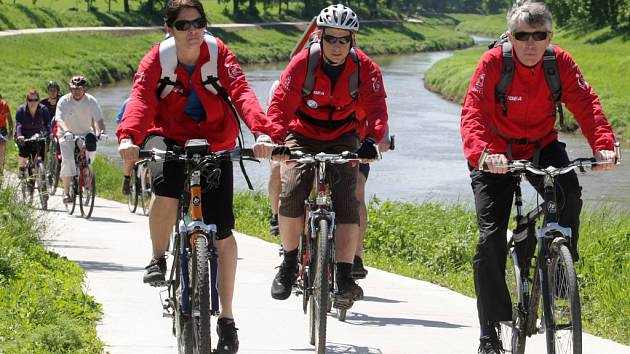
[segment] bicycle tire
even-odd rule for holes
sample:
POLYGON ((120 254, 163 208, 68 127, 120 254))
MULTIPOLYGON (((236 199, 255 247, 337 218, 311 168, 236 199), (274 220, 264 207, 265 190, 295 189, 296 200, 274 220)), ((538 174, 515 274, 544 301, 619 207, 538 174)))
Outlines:
POLYGON ((169 294, 172 298, 173 310, 174 315, 173 320, 173 333, 177 340, 178 348, 178 353, 183 354, 194 354, 194 345, 193 322, 190 315, 183 312, 182 307, 182 299, 183 293, 182 289, 183 283, 181 282, 182 272, 180 261, 181 248, 180 243, 180 238, 176 231, 172 236, 174 245, 172 254, 173 258, 172 265, 173 279, 169 284, 169 294))
POLYGON ((209 277, 208 246, 206 237, 199 235, 196 239, 192 260, 194 269, 193 270, 194 278, 192 290, 192 316, 194 324, 193 329, 196 348, 198 353, 210 353, 211 349, 210 314, 210 300, 209 277))
MULTIPOLYGON (((313 279, 309 275, 309 264, 311 264, 310 259, 306 260, 305 257, 308 255, 310 258, 310 252, 307 252, 307 240, 308 234, 303 231, 300 235, 300 238, 298 252, 298 260, 300 268, 299 274, 301 274, 301 278, 298 284, 302 293, 302 307, 304 314, 308 314, 308 303, 310 295, 310 290, 312 285, 310 279, 313 279)), ((307 224, 309 219, 306 219, 307 224)))
POLYGON ((127 202, 128 208, 131 213, 135 213, 138 205, 138 196, 136 176, 136 168, 132 168, 129 178, 130 184, 130 190, 128 195, 127 193, 127 202))
POLYGON ((582 354, 582 332, 581 309, 577 279, 575 268, 570 251, 566 244, 561 244, 552 249, 551 263, 548 268, 549 290, 548 296, 551 302, 552 314, 545 314, 546 316, 551 315, 554 328, 546 328, 546 334, 548 353, 553 353, 562 354, 566 353, 573 354, 582 354))
POLYGON ((53 196, 56 192, 58 186, 60 170, 60 162, 57 156, 57 144, 58 143, 54 142, 49 150, 48 163, 47 175, 48 179, 49 194, 53 196))
POLYGON ((46 171, 44 166, 44 162, 40 160, 37 163, 37 186, 39 197, 40 203, 42 210, 48 210, 48 193, 47 182, 46 171))
POLYGON ((78 187, 78 177, 76 176, 71 177, 71 178, 69 190, 69 195, 71 199, 71 203, 64 203, 65 209, 66 207, 66 212, 71 216, 74 212, 76 207, 76 203, 78 187))
POLYGON ((81 169, 82 177, 81 175, 82 181, 79 185, 79 204, 82 216, 86 219, 89 219, 91 216, 93 211, 96 192, 95 181, 95 176, 91 167, 89 165, 81 169))
POLYGON ((150 170, 147 165, 142 165, 142 171, 140 180, 141 188, 141 204, 143 213, 145 216, 149 214, 151 199, 151 181, 150 170))
POLYGON ((512 305, 512 318, 511 322, 500 322, 500 338, 503 348, 506 353, 519 354, 524 354, 525 350, 526 337, 524 325, 525 321, 523 308, 527 308, 522 291, 523 291, 523 285, 517 255, 513 247, 508 250, 506 269, 506 283, 510 294, 512 305))
POLYGON ((315 351, 319 354, 325 354, 326 344, 326 326, 328 309, 329 295, 329 279, 328 262, 329 258, 328 237, 328 224, 327 220, 323 219, 318 221, 317 240, 318 248, 315 269, 315 276, 313 290, 313 295, 311 301, 310 312, 312 317, 311 321, 314 331, 314 337, 310 344, 315 345, 315 351))

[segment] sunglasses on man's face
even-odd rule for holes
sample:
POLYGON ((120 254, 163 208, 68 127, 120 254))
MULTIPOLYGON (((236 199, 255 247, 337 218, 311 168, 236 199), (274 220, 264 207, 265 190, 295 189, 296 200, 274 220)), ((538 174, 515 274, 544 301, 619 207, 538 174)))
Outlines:
POLYGON ((27 101, 30 102, 37 102, 40 100, 37 98, 28 98, 27 101))
POLYGON ((330 44, 334 44, 338 43, 344 45, 350 43, 352 39, 352 35, 349 35, 341 37, 331 36, 333 35, 324 34, 323 38, 326 42, 330 44))
POLYGON ((199 18, 192 20, 178 20, 174 22, 174 26, 177 30, 182 31, 186 31, 192 28, 196 29, 200 29, 205 28, 207 24, 207 20, 203 17, 199 17, 199 18))
POLYGON ((546 40, 551 32, 543 31, 539 31, 531 32, 519 31, 521 32, 516 32, 512 33, 513 36, 516 40, 521 41, 527 41, 531 38, 533 38, 535 42, 536 41, 541 41, 546 40))

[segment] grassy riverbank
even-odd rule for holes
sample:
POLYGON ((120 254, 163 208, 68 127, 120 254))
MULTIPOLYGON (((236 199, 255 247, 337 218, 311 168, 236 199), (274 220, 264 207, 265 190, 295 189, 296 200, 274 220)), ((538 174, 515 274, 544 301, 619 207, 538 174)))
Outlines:
MULTIPOLYGON (((561 47, 569 51, 580 67, 585 78, 589 82, 601 99, 603 108, 615 130, 626 142, 630 137, 630 75, 625 68, 630 56, 630 44, 628 44, 626 34, 616 33, 609 28, 594 30, 569 28, 560 30, 556 33, 553 41, 561 47)), ((462 103, 470 80, 481 55, 486 47, 470 49, 458 52, 452 57, 442 60, 429 69, 425 76, 425 86, 451 100, 462 103)), ((481 19, 476 19, 475 23, 480 26, 481 19)))
MULTIPOLYGON (((74 73, 81 73, 87 77, 92 86, 131 77, 141 59, 151 46, 162 38, 162 34, 157 30, 155 33, 132 34, 128 33, 61 33, 8 37, 0 38, 0 46, 4 52, 13 54, 0 56, 0 93, 10 102, 13 112, 24 100, 24 94, 30 87, 44 92, 46 81, 51 80, 66 82, 74 73)), ((408 24, 386 25, 372 24, 363 26, 357 40, 360 47, 370 54, 413 52, 460 48, 472 44, 466 35, 459 33, 453 33, 451 29, 437 21, 429 21, 424 24, 408 24)), ((302 31, 290 27, 278 29, 248 29, 235 32, 218 30, 214 33, 224 40, 236 54, 241 63, 264 62, 286 60, 302 31)))
POLYGON ((96 336, 96 322, 101 318, 101 307, 83 292, 82 284, 84 273, 79 265, 44 249, 40 242, 45 230, 44 222, 35 218, 30 208, 16 202, 14 191, 0 188, 0 353, 67 353, 71 352, 94 353, 103 351, 103 344, 96 336))

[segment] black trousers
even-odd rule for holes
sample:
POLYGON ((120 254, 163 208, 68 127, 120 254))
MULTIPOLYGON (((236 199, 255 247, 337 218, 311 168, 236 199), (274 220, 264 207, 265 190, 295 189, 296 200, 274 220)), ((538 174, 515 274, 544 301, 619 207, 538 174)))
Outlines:
MULTIPOLYGON (((512 319, 511 300, 505 280, 505 273, 507 250, 506 234, 516 185, 516 178, 510 174, 494 174, 472 169, 470 173, 480 235, 473 262, 474 281, 479 319, 482 326, 489 322, 508 321, 512 319)), ((579 236, 579 217, 582 207, 581 190, 576 173, 573 171, 556 178, 556 196, 559 209, 559 225, 572 228, 572 239, 571 246, 575 261, 577 259, 577 243, 579 236)), ((569 161, 564 143, 555 141, 541 149, 539 166, 565 166, 569 161)), ((527 179, 538 192, 542 194, 543 188, 543 177, 527 175, 527 179)))

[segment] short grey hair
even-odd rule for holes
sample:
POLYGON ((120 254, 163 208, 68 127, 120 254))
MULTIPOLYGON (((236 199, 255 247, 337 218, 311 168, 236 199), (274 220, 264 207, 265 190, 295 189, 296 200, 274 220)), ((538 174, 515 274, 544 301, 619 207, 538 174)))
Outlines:
POLYGON ((507 17, 508 30, 511 32, 515 31, 519 23, 523 23, 533 27, 537 27, 541 25, 544 25, 548 31, 552 31, 552 17, 551 13, 545 5, 541 1, 521 0, 517 0, 508 14, 507 17))

